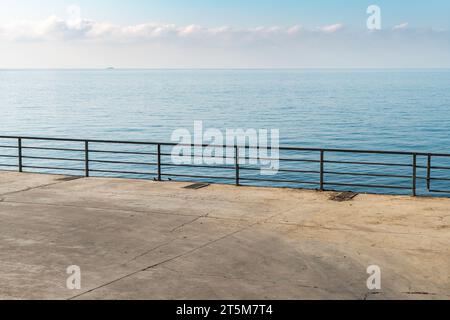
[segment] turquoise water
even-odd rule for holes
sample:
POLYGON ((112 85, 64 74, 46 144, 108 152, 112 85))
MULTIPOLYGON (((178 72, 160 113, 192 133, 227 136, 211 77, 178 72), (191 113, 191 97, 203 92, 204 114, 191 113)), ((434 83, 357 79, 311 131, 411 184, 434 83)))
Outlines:
MULTIPOLYGON (((289 146, 413 151, 450 153, 450 70, 211 70, 142 70, 14 71, 0 71, 0 85, 1 135, 16 135, 124 140, 169 141, 173 130, 180 128, 192 129, 194 120, 203 120, 205 128, 274 128, 280 130, 281 145, 289 146)), ((338 181, 363 181, 358 178, 342 178, 338 181)), ((386 183, 390 180, 374 178, 373 183, 386 183)), ((373 167, 369 172, 377 172, 381 169, 373 167)), ((314 154, 301 156, 316 158, 314 154)), ((280 178, 293 178, 289 174, 280 178)), ((402 173, 406 169, 393 170, 402 173)), ((404 163, 410 159, 399 159, 404 163)), ((288 168, 294 164, 283 164, 288 168)), ((404 181, 406 187, 410 181, 404 181)))

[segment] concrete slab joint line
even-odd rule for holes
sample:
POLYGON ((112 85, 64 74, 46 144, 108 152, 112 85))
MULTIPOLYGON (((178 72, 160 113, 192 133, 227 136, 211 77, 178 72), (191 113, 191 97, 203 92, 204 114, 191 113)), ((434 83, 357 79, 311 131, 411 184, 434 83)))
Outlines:
POLYGON ((25 192, 37 189, 48 187, 64 183, 69 182, 74 180, 75 179, 67 180, 58 180, 57 178, 57 182, 50 183, 27 188, 23 189, 0 194, 0 196, 6 196, 23 192, 25 192))
POLYGON ((116 279, 104 284, 72 297, 68 300, 72 300, 80 297, 88 293, 91 293, 96 290, 100 289, 117 282, 139 273, 144 272, 164 264, 180 258, 184 256, 188 255, 209 245, 218 241, 222 240, 239 232, 247 228, 244 228, 226 235, 218 239, 209 242, 198 247, 176 256, 165 260, 161 262, 151 265, 139 270, 134 271, 116 279))
MULTIPOLYGON (((72 297, 68 300, 76 299, 86 294, 107 286, 117 282, 134 275, 138 273, 147 271, 151 269, 180 258, 210 245, 217 242, 234 235, 242 231, 250 228, 255 225, 260 224, 260 222, 256 222, 248 226, 240 229, 215 240, 209 242, 191 250, 187 252, 166 260, 161 262, 136 271, 130 273, 107 283, 85 292, 72 297)), ((147 254, 152 251, 162 247, 168 244, 163 244, 152 249, 148 252, 141 255, 131 260, 132 261, 147 254)), ((197 218, 177 228, 179 228, 184 226, 195 222, 202 218, 205 218, 209 215, 205 215, 197 218)))

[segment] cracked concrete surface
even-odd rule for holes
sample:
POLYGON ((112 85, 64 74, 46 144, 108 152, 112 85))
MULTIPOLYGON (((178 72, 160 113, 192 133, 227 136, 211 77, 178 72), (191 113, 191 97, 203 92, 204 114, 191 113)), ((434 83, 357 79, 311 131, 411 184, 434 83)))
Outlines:
POLYGON ((450 299, 450 199, 438 199, 367 195, 360 195, 350 202, 337 203, 329 200, 330 194, 311 191, 214 185, 200 190, 183 189, 188 183, 93 178, 72 180, 59 176, 0 172, 0 299, 395 299, 450 299), (382 269, 382 290, 373 293, 366 288, 367 266, 376 264, 382 269), (79 265, 82 272, 82 289, 73 291, 66 288, 66 268, 71 265, 79 265))

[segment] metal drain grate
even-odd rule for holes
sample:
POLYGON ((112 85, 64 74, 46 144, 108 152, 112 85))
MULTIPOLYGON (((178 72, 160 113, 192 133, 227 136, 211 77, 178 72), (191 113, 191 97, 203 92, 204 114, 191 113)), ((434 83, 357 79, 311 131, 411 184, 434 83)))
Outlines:
POLYGON ((203 183, 197 183, 189 185, 185 187, 182 188, 189 189, 193 189, 195 190, 207 187, 211 184, 203 183))
POLYGON ((339 202, 350 201, 358 195, 358 193, 352 192, 343 192, 334 195, 330 197, 330 200, 339 202))

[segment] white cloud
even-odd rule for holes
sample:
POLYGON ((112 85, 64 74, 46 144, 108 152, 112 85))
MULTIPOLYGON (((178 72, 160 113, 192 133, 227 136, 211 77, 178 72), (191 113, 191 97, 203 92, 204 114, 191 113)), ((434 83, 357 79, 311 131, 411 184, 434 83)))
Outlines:
POLYGON ((403 23, 402 23, 393 27, 393 30, 403 30, 408 28, 409 27, 409 23, 407 22, 403 23))
POLYGON ((278 26, 247 28, 234 28, 229 26, 213 27, 203 27, 198 25, 178 26, 174 24, 152 23, 146 23, 135 25, 127 25, 123 26, 105 22, 101 22, 82 18, 80 8, 71 5, 68 9, 68 19, 63 19, 55 16, 39 21, 17 21, 0 27, 0 38, 12 41, 53 41, 58 40, 68 41, 72 40, 103 41, 146 41, 172 39, 195 39, 218 40, 222 39, 239 41, 258 40, 277 40, 277 38, 290 37, 303 34, 326 33, 335 33, 344 26, 340 23, 309 29, 303 28, 298 25, 284 27, 278 26))
POLYGON ((90 37, 90 33, 96 34, 107 26, 103 24, 88 20, 68 21, 59 18, 55 16, 53 16, 41 21, 20 21, 9 24, 0 28, 0 36, 9 40, 43 40, 84 38, 90 37))
POLYGON ((164 67, 189 68, 282 67, 418 67, 450 67, 450 34, 448 30, 410 28, 406 22, 394 27, 377 32, 371 32, 366 29, 353 29, 345 27, 342 23, 307 27, 299 25, 287 26, 258 26, 246 28, 227 26, 206 27, 194 24, 183 26, 167 23, 146 23, 131 25, 121 25, 82 18, 79 8, 73 7, 68 10, 68 17, 64 19, 54 16, 38 21, 16 21, 7 25, 0 22, 0 68, 55 67, 79 68, 104 66, 157 68, 164 67))
POLYGON ((338 23, 334 24, 321 27, 318 29, 326 33, 334 33, 342 29, 345 26, 341 23, 338 23))

